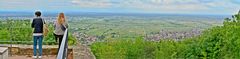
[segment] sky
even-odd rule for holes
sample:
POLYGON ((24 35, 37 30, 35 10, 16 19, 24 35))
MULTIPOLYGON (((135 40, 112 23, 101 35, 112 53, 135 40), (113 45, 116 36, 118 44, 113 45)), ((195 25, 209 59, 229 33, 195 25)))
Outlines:
POLYGON ((0 11, 34 11, 39 10, 43 11, 56 12, 67 12, 71 11, 90 12, 104 12, 123 13, 160 13, 179 14, 232 14, 238 12, 240 8, 240 0, 1 0, 0 3, 0 11))

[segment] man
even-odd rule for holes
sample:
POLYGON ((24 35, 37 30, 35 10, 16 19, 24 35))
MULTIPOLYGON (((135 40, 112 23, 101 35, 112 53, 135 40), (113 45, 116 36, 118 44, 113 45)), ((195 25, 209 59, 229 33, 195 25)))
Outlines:
POLYGON ((36 18, 33 19, 31 27, 33 28, 33 44, 34 42, 33 46, 34 52, 33 50, 34 54, 33 58, 37 58, 37 44, 39 49, 38 48, 39 55, 38 53, 38 58, 42 58, 42 48, 43 34, 43 23, 45 23, 41 17, 41 12, 40 11, 36 11, 35 14, 36 18))

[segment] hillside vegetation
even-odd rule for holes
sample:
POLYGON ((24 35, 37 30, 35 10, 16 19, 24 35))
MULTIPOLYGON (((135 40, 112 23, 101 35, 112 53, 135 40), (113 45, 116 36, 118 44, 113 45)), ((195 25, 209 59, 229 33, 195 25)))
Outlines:
POLYGON ((232 18, 226 18, 224 21, 222 26, 218 26, 207 29, 202 32, 202 34, 196 37, 185 39, 178 41, 173 40, 169 39, 170 40, 152 41, 145 41, 144 36, 140 36, 134 40, 121 40, 108 39, 107 41, 103 42, 97 42, 92 44, 91 47, 92 52, 93 52, 97 59, 115 59, 113 58, 122 59, 164 59, 181 58, 200 59, 198 58, 209 59, 239 59, 240 57, 240 12, 237 14, 232 16, 232 18))
MULTIPOLYGON (((11 44, 9 43, 16 44, 33 44, 32 37, 33 39, 32 34, 32 29, 30 23, 31 23, 29 19, 20 20, 16 19, 9 19, 5 20, 0 20, 0 44, 11 44), (12 39, 12 43, 11 41, 12 39)), ((58 44, 55 41, 55 39, 53 35, 53 27, 52 23, 50 23, 48 24, 50 32, 49 31, 48 36, 44 37, 43 44, 50 45, 58 44)), ((74 38, 70 33, 69 35, 69 44, 71 44, 71 45, 76 43, 75 40, 76 42, 76 38, 74 38)))

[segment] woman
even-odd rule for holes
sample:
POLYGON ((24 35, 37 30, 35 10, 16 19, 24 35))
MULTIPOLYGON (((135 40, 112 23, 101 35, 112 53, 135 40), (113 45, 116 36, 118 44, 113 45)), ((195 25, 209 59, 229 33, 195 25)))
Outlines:
POLYGON ((33 58, 37 58, 37 47, 38 49, 39 47, 38 52, 39 50, 38 58, 42 58, 42 47, 43 33, 43 23, 45 23, 41 17, 41 12, 40 11, 36 11, 35 14, 36 18, 33 19, 31 26, 34 30, 33 31, 33 39, 34 45, 33 43, 34 54, 33 58), (37 46, 38 44, 38 47, 37 46))
POLYGON ((64 13, 60 13, 58 16, 57 20, 54 22, 54 34, 56 42, 58 40, 59 40, 59 44, 58 48, 59 46, 58 51, 59 49, 60 48, 63 37, 64 33, 66 28, 68 28, 68 25, 65 18, 64 13))

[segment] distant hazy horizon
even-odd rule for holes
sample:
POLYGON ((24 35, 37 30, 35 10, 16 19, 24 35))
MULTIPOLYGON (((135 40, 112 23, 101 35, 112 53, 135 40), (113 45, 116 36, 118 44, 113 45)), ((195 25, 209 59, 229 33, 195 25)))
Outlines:
MULTIPOLYGON (((69 11, 67 12, 63 12, 67 15, 65 16, 190 16, 188 17, 195 16, 211 16, 209 17, 214 16, 214 17, 217 16, 229 16, 231 15, 221 14, 182 14, 166 13, 123 13, 115 12, 117 13, 111 12, 91 12, 75 11, 69 11)), ((34 12, 36 11, 0 11, 0 15, 1 17, 5 17, 9 16, 13 17, 17 16, 15 17, 23 17, 28 16, 26 17, 33 16, 34 16, 34 12)), ((42 12, 43 16, 57 16, 60 12, 44 11, 42 12)))

